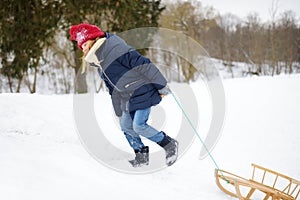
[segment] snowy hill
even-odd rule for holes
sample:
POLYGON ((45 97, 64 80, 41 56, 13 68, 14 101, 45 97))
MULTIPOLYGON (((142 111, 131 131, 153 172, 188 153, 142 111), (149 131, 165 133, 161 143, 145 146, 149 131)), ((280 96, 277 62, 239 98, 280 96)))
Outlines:
MULTIPOLYGON (((133 175, 117 172, 98 163, 85 149, 80 143, 74 123, 73 114, 73 95, 0 94, 0 200, 73 200, 126 199, 161 200, 165 199, 180 200, 185 199, 194 200, 198 199, 215 200, 233 199, 219 190, 214 181, 214 172, 215 166, 209 157, 202 160, 198 159, 202 143, 196 138, 191 147, 173 166, 154 173, 139 175, 133 175)), ((226 100, 226 118, 221 138, 212 153, 213 157, 222 169, 233 172, 242 176, 249 177, 251 172, 250 164, 255 163, 275 170, 300 180, 300 166, 300 132, 300 75, 295 76, 265 77, 258 77, 239 79, 229 79, 224 81, 226 100)), ((209 99, 202 84, 195 83, 192 87, 199 87, 200 94, 199 105, 200 119, 199 134, 204 137, 209 121, 209 99)), ((111 111, 109 96, 104 92, 96 96, 95 108, 99 109, 96 113, 98 120, 104 120, 103 115, 111 111)), ((107 129, 113 140, 124 149, 130 150, 112 116, 107 122, 107 129)), ((172 99, 169 95, 162 101, 162 106, 172 105, 172 99)), ((173 112, 178 112, 178 108, 172 107, 173 112)), ((173 127, 166 127, 170 132, 173 127)))

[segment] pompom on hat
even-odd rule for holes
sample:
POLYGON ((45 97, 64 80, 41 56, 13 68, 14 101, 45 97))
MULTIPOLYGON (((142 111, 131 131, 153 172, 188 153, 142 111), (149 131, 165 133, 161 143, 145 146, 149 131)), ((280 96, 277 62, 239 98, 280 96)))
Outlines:
POLYGON ((77 41, 78 46, 82 51, 82 44, 89 40, 92 40, 98 37, 105 37, 105 33, 98 27, 94 25, 83 23, 84 24, 80 24, 71 26, 70 31, 71 40, 73 40, 77 41))

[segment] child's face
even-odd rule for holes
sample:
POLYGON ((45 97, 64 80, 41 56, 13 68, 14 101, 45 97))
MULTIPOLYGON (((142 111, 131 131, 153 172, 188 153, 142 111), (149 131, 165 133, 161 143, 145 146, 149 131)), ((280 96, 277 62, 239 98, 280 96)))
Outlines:
POLYGON ((81 47, 82 47, 84 54, 87 54, 89 52, 91 44, 92 44, 93 40, 89 40, 85 42, 84 42, 81 47))

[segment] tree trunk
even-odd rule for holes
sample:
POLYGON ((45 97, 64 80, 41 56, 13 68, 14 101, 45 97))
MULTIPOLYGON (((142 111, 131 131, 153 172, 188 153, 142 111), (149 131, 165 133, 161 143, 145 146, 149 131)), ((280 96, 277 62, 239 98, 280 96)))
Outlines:
POLYGON ((8 82, 11 94, 12 92, 13 94, 13 90, 12 86, 13 84, 10 76, 8 74, 7 79, 8 77, 8 82))
POLYGON ((86 73, 81 73, 81 53, 76 47, 75 54, 75 65, 76 63, 75 72, 75 85, 74 83, 75 88, 74 92, 80 94, 82 93, 86 93, 88 92, 86 78, 86 73))
POLYGON ((20 93, 21 86, 22 80, 24 78, 19 78, 18 81, 18 83, 16 92, 19 93, 20 93))
POLYGON ((38 58, 36 64, 35 62, 34 71, 34 78, 32 88, 31 93, 36 93, 37 78, 38 71, 39 59, 41 58, 38 58))

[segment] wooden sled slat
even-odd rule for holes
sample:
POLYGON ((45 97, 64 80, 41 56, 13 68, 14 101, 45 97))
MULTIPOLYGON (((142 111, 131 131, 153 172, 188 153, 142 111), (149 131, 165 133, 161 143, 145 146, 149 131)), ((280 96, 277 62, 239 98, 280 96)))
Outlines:
POLYGON ((237 194, 230 191, 223 186, 223 185, 225 181, 227 185, 228 184, 234 185, 235 176, 237 178, 241 178, 231 173, 227 172, 223 170, 219 170, 217 168, 215 171, 216 182, 219 188, 225 193, 229 195, 235 197, 239 197, 236 195, 237 194))
POLYGON ((267 200, 270 198, 273 200, 297 200, 299 196, 300 190, 300 182, 287 176, 277 172, 260 166, 252 163, 253 168, 252 179, 247 179, 242 177, 226 171, 218 169, 215 170, 216 183, 221 190, 225 193, 241 200, 249 200, 256 190, 261 192, 265 195, 263 199, 267 200), (278 185, 279 179, 284 179, 285 182, 287 182, 287 184, 282 190, 278 185), (266 175, 270 176, 274 179, 273 182, 269 183, 266 182, 266 175), (256 178, 256 177, 258 170, 262 173, 262 177, 256 178), (242 191, 242 187, 248 189, 248 192, 242 191))

